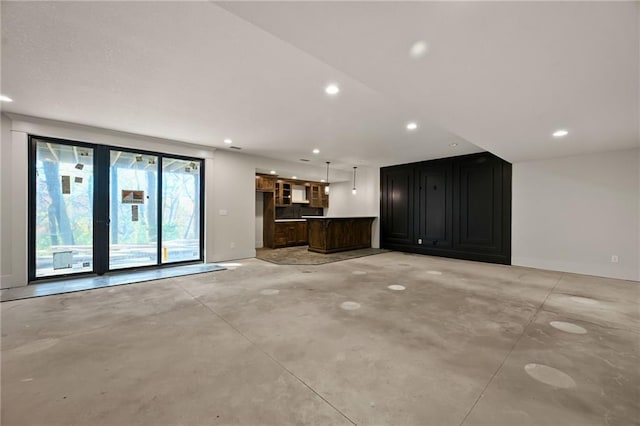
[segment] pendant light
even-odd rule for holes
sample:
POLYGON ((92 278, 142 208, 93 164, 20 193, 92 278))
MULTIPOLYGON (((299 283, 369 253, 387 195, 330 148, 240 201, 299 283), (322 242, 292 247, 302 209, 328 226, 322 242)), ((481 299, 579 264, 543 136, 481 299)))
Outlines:
POLYGON ((330 163, 328 160, 326 163, 327 167, 326 172, 326 181, 327 185, 325 185, 324 190, 325 194, 328 195, 329 193, 329 167, 330 163))
POLYGON ((357 167, 354 166, 353 169, 353 183, 352 194, 355 195, 356 195, 357 191, 356 190, 356 171, 357 167))

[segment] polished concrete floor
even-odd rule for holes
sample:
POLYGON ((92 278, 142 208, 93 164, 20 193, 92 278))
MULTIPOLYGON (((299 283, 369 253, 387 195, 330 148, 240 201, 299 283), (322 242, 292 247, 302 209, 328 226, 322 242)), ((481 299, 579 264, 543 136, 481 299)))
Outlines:
POLYGON ((291 424, 460 425, 637 425, 640 418, 640 283, 391 252, 327 265, 311 266, 280 266, 254 259, 243 260, 224 271, 95 290, 2 303, 2 425, 286 425, 291 424))
POLYGON ((57 281, 37 283, 25 286, 9 288, 0 290, 0 302, 8 301, 88 290, 92 289, 130 284, 188 275, 225 270, 223 264, 208 264, 201 263, 196 264, 150 269, 118 271, 99 276, 94 275, 68 278, 57 281))

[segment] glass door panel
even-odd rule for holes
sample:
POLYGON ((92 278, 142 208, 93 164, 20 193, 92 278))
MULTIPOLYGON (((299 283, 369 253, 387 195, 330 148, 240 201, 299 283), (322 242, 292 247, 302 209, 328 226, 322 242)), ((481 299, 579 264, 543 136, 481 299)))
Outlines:
POLYGON ((167 263, 200 259, 200 177, 201 161, 185 160, 164 157, 162 163, 162 194, 163 198, 162 217, 162 262, 167 263))
POLYGON ((109 211, 110 225, 109 266, 110 270, 158 264, 158 177, 157 156, 114 150, 110 150, 110 202, 109 211))
POLYGON ((34 277, 39 278, 93 271, 93 246, 94 156, 93 149, 80 146, 61 144, 35 139, 35 177, 34 181, 35 207, 34 221, 32 231, 35 238, 35 266, 34 277))

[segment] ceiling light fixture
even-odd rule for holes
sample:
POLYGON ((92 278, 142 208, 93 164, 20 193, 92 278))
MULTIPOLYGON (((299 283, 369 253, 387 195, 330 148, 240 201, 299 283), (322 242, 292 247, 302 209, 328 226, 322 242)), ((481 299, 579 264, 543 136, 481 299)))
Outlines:
POLYGON ((421 40, 414 43, 411 47, 409 52, 411 57, 415 59, 418 59, 422 57, 428 53, 428 44, 424 41, 421 40))
POLYGON ((223 143, 224 141, 224 143, 229 145, 232 144, 232 140, 230 139, 224 139, 223 143))
POLYGON ((327 181, 325 179, 321 179, 321 180, 319 181, 323 183, 327 181))
POLYGON ((297 179, 297 176, 292 176, 292 179, 297 179))
POLYGON ((409 122, 406 126, 406 129, 412 131, 412 130, 416 130, 418 126, 417 127, 417 123, 413 122, 409 122))
POLYGON ((275 175, 276 173, 276 171, 275 170, 271 170, 270 173, 270 174, 275 175))
POLYGON ((5 102, 13 102, 13 100, 9 97, 5 95, 0 95, 0 101, 5 102))
POLYGON ((553 132, 552 136, 556 138, 560 138, 568 135, 569 132, 567 130, 563 129, 560 129, 553 132))
POLYGON ((454 143, 456 142, 452 143, 451 142, 450 147, 454 148, 458 146, 458 143, 454 143))
POLYGON ((317 149, 313 149, 313 154, 319 154, 320 152, 320 150, 316 148, 317 149))
MULTIPOLYGON (((328 184, 329 182, 329 167, 330 163, 328 160, 326 163, 327 166, 326 171, 326 183, 328 184)), ((329 189, 329 185, 327 185, 326 185, 324 189, 325 194, 328 195, 330 191, 329 189)))
POLYGON ((330 84, 325 88, 325 92, 330 95, 335 95, 339 93, 340 92, 340 88, 335 84, 330 84))
POLYGON ((353 168, 353 183, 352 194, 355 195, 356 195, 357 192, 356 187, 356 171, 357 167, 355 165, 353 168))

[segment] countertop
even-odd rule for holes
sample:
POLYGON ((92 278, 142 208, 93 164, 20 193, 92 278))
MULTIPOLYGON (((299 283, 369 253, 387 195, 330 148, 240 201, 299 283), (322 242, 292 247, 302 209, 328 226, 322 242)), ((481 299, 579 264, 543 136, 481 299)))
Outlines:
POLYGON ((377 218, 377 216, 302 216, 302 218, 307 219, 347 219, 366 218, 377 218))
POLYGON ((322 216, 313 215, 309 216, 303 216, 300 218, 278 219, 275 220, 276 223, 287 222, 304 222, 308 219, 346 219, 369 218, 377 218, 377 216, 322 216))

